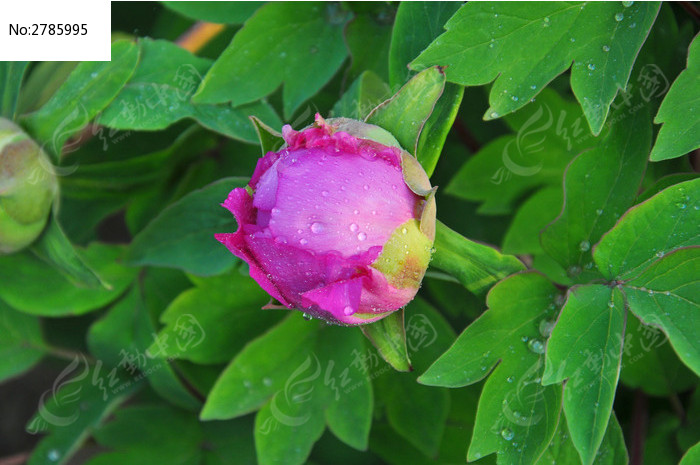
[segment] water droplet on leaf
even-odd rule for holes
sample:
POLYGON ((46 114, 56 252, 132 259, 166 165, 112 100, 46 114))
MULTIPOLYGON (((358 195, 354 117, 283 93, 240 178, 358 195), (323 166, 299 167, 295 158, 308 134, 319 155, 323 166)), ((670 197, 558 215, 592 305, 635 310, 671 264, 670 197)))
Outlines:
POLYGON ((534 353, 539 354, 543 354, 545 351, 545 347, 541 340, 535 339, 533 339, 528 342, 528 348, 534 353))
POLYGON ((509 441, 513 439, 514 435, 513 431, 509 428, 503 428, 501 431, 501 435, 505 440, 509 441))

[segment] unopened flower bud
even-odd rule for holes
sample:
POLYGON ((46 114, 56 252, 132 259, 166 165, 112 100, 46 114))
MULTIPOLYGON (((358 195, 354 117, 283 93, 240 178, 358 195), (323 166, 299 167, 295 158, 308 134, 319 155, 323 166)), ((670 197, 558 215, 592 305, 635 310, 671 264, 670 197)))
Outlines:
POLYGON ((56 176, 49 159, 36 143, 18 127, 7 119, 0 118, 0 254, 14 253, 32 243, 39 235, 45 226, 51 206, 58 189, 56 176))

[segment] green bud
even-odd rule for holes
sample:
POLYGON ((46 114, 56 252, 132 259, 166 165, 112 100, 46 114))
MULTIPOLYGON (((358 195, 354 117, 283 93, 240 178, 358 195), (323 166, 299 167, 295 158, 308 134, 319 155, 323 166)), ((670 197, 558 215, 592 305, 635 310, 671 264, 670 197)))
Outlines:
POLYGON ((0 117, 0 254, 8 254, 18 251, 32 243, 39 235, 45 226, 53 200, 59 190, 55 172, 47 156, 35 142, 11 121, 0 117))

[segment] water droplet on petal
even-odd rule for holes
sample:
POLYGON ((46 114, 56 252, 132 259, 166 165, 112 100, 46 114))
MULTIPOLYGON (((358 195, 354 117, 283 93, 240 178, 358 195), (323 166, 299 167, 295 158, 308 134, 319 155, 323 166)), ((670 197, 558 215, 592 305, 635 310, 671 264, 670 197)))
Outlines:
POLYGON ((360 241, 362 241, 366 240, 367 236, 364 232, 360 232, 359 234, 358 232, 357 239, 360 241))
POLYGON ((352 222, 349 226, 350 231, 353 232, 357 232, 359 228, 359 226, 357 224, 353 223, 352 222))
POLYGON ((355 311, 350 305, 344 307, 343 313, 348 316, 354 314, 355 312, 355 311))
POLYGON ((302 239, 301 238, 299 242, 301 245, 305 245, 308 244, 308 240, 303 238, 302 239))
POLYGON ((369 190, 369 185, 365 184, 363 187, 364 190, 369 190))
POLYGON ((313 233, 318 234, 319 234, 323 232, 325 228, 323 224, 319 222, 315 222, 311 224, 310 228, 313 233))
POLYGON ((329 194, 329 192, 324 190, 324 191, 321 192, 321 195, 325 197, 327 197, 329 194))

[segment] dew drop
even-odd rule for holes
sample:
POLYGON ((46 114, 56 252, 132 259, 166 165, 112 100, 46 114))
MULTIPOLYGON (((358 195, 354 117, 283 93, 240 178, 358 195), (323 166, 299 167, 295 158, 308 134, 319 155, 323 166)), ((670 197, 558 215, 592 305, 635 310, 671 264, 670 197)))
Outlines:
POLYGON ((310 314, 304 313, 303 312, 302 316, 304 320, 309 321, 313 319, 313 318, 310 314))
POLYGON ((544 338, 548 338, 551 334, 555 325, 554 321, 544 319, 540 321, 539 327, 539 331, 540 333, 544 338))
POLYGON ((621 2, 623 7, 627 8, 633 5, 634 3, 634 1, 623 1, 621 2))
POLYGON ((323 224, 319 222, 315 222, 311 224, 310 228, 313 233, 318 234, 319 234, 323 232, 325 228, 323 224))
POLYGON ((249 380, 244 380, 243 382, 243 386, 248 389, 250 389, 252 386, 252 382, 249 380))
POLYGON ((509 441, 513 439, 514 435, 513 431, 509 428, 503 428, 501 431, 501 436, 507 441, 509 441))
POLYGON ((357 210, 357 209, 352 212, 356 215, 358 215, 360 213, 359 210, 357 210))
POLYGON ((355 311, 350 305, 344 307, 343 313, 348 316, 354 314, 355 312, 355 311))
POLYGON ((98 75, 98 73, 96 72, 92 72, 91 74, 91 78, 93 78, 93 79, 97 77, 98 75))
POLYGON ((519 100, 517 96, 511 96, 511 100, 515 101, 516 103, 519 100))
POLYGON ((613 302, 612 300, 608 302, 608 306, 609 308, 613 308, 615 307, 614 300, 613 302))
POLYGON ((549 26, 550 20, 550 18, 548 17, 546 17, 542 20, 544 21, 544 25, 545 27, 549 26))
POLYGON ((616 13, 614 17, 617 22, 621 22, 624 18, 624 14, 620 12, 618 13, 616 13))
POLYGON ((601 215, 603 214, 603 210, 601 209, 597 209, 596 211, 596 215, 600 216, 601 215))
POLYGON ((263 378, 263 384, 268 387, 272 385, 273 383, 272 379, 267 377, 263 378))
POLYGON ((491 112, 490 115, 491 118, 495 118, 494 119, 499 117, 499 113, 494 111, 495 112, 491 112))
POLYGON ((513 376, 509 376, 506 380, 508 383, 512 383, 514 382, 514 378, 513 376))
POLYGON ((528 342, 528 348, 534 353, 539 354, 543 354, 545 351, 545 347, 541 340, 535 339, 533 339, 528 342))
POLYGON ((656 255, 658 258, 662 258, 665 254, 665 252, 663 251, 658 251, 656 254, 656 255))
POLYGON ((529 337, 527 336, 522 336, 521 339, 523 342, 527 342, 529 339, 529 337))
POLYGON ((357 224, 353 223, 352 222, 349 226, 350 231, 353 232, 357 232, 359 228, 357 224))
POLYGON ((610 51, 610 47, 608 45, 604 45, 603 44, 602 49, 604 52, 608 52, 610 51))
POLYGON ((301 245, 305 245, 308 244, 308 240, 303 238, 302 239, 301 238, 299 242, 301 245))
POLYGON ((408 234, 407 233, 407 228, 403 227, 401 230, 401 233, 404 235, 408 234))
POLYGON ((530 84, 530 89, 535 90, 537 87, 537 85, 533 84, 531 86, 530 84))
POLYGON ((61 455, 59 451, 55 449, 51 449, 47 454, 47 457, 49 461, 55 462, 59 460, 61 455))
POLYGON ((364 232, 360 232, 359 234, 358 232, 357 239, 360 241, 362 241, 366 240, 367 236, 364 232))
POLYGON ((582 241, 579 245, 579 250, 583 252, 590 250, 590 243, 587 241, 582 241))
POLYGON ((369 185, 365 184, 363 187, 364 190, 369 190, 369 185))
POLYGON ((323 197, 327 197, 329 194, 329 192, 324 190, 324 191, 321 192, 321 194, 323 197))
POLYGON ((588 69, 592 71, 594 71, 596 68, 594 64, 593 63, 589 63, 587 66, 588 69))
POLYGON ((688 206, 684 203, 677 203, 676 206, 680 209, 684 209, 688 206))
POLYGON ((575 265, 570 267, 569 267, 567 271, 568 276, 573 277, 578 276, 581 272, 582 270, 580 266, 575 265))

